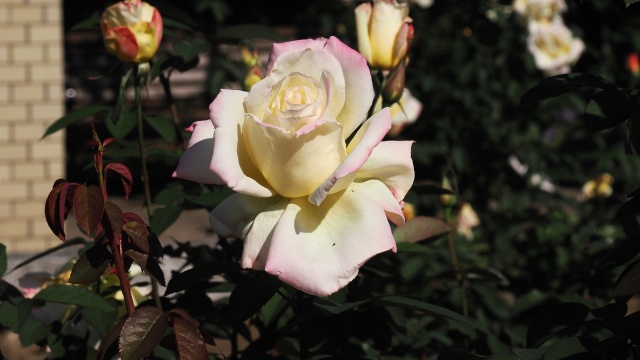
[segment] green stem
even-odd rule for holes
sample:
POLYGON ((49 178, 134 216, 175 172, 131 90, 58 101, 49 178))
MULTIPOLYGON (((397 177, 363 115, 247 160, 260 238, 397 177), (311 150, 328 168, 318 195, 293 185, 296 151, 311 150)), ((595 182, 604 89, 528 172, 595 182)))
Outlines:
MULTIPOLYGON (((163 74, 165 73, 160 72, 159 77, 161 83, 172 115, 172 119, 177 126, 180 127, 181 123, 178 115, 177 110, 171 89, 170 84, 168 77, 163 74)), ((186 150, 187 144, 187 140, 184 131, 180 131, 181 137, 181 144, 186 150)))
MULTIPOLYGON (((137 76, 135 88, 135 102, 136 106, 138 130, 139 152, 142 169, 142 176, 146 206, 150 224, 151 222, 153 214, 151 194, 150 193, 149 179, 146 158, 146 150, 144 140, 144 134, 141 96, 143 83, 141 77, 137 76)), ((158 285, 155 279, 151 277, 150 278, 152 289, 152 294, 155 305, 162 310, 159 294, 158 285)))

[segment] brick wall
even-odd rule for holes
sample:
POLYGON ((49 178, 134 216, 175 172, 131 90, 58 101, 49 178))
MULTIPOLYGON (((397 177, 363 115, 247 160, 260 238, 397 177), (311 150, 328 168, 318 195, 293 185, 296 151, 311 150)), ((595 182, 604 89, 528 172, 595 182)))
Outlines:
POLYGON ((58 244, 59 240, 51 233, 44 219, 44 201, 55 180, 64 177, 64 134, 60 132, 40 141, 41 136, 49 125, 64 114, 64 104, 62 0, 0 0, 0 243, 4 243, 11 253, 38 251, 58 244))

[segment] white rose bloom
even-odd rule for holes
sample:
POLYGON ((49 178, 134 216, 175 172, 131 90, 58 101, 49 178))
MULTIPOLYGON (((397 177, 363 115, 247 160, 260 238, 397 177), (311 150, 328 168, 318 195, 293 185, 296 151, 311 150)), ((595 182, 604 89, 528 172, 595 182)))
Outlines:
POLYGON ((559 13, 566 11, 567 7, 565 0, 514 0, 513 5, 513 10, 527 19, 529 23, 543 22, 550 21, 559 15, 559 13))
POLYGON ((570 66, 577 61, 584 50, 585 44, 579 39, 574 37, 570 30, 566 27, 562 21, 554 21, 537 27, 530 30, 528 42, 528 47, 533 56, 537 68, 545 73, 545 75, 550 76, 566 73, 570 71, 570 66))
POLYGON ((434 0, 411 0, 411 2, 419 6, 424 9, 428 8, 433 5, 434 0))

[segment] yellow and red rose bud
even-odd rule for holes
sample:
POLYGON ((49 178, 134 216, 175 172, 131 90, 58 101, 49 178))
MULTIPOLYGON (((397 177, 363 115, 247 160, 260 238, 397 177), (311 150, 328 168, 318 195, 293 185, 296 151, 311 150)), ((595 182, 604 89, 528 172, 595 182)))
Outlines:
POLYGON ((629 71, 633 74, 631 75, 638 76, 640 73, 640 62, 638 54, 634 52, 634 53, 629 54, 628 58, 627 59, 627 64, 629 71))
POLYGON ((413 38, 413 32, 412 19, 408 16, 409 10, 408 4, 404 3, 400 4, 395 0, 374 0, 373 3, 363 3, 355 8, 357 34, 359 51, 372 67, 383 70, 390 70, 396 67, 405 57, 408 51, 410 43, 413 38))
POLYGON ((583 185, 580 200, 587 200, 593 198, 607 198, 611 196, 613 192, 612 183, 613 185, 614 180, 613 176, 607 173, 603 173, 594 179, 589 181, 583 185))
POLYGON ((381 92, 384 103, 389 105, 397 103, 401 98, 405 89, 406 69, 408 62, 408 57, 405 57, 391 72, 387 78, 385 82, 381 92))
POLYGON ((405 202, 404 201, 404 205, 402 209, 402 212, 405 218, 405 222, 411 220, 416 217, 414 216, 416 215, 415 208, 411 203, 405 202))
POLYGON ((160 44, 163 30, 162 19, 157 9, 145 2, 138 0, 125 0, 111 6, 103 12, 101 23, 103 38, 106 49, 120 60, 125 62, 142 63, 146 62, 154 56, 160 44))
POLYGON ((472 206, 468 203, 464 203, 460 209, 457 219, 457 232, 462 235, 468 240, 473 240, 474 236, 473 235, 472 229, 480 225, 481 224, 480 220, 472 206))
POLYGON ((243 87, 245 91, 250 91, 251 87, 264 78, 264 74, 262 70, 262 65, 256 48, 252 53, 247 47, 241 47, 241 54, 243 62, 248 69, 243 80, 243 87))

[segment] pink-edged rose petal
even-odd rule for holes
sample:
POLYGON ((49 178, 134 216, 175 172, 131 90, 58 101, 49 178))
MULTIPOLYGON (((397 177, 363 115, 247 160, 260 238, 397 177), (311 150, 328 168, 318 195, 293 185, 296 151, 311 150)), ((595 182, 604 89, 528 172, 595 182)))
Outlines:
POLYGON ((361 181, 369 179, 377 179, 383 182, 390 189, 394 196, 398 201, 402 200, 410 188, 414 181, 415 175, 411 154, 412 141, 383 141, 375 148, 365 163, 356 174, 355 181, 361 181))
POLYGON ((329 194, 345 189, 356 177, 356 173, 365 163, 376 146, 379 144, 391 127, 391 114, 389 108, 385 108, 372 116, 358 131, 347 148, 348 155, 345 159, 328 178, 309 195, 309 201, 316 205, 320 205, 329 194))
POLYGON ((405 219, 401 203, 393 195, 389 188, 385 184, 378 180, 369 180, 361 183, 353 183, 350 189, 354 192, 366 197, 370 200, 374 202, 379 206, 384 209, 388 219, 396 225, 400 226, 405 224, 405 219))
POLYGON ((188 146, 180 160, 178 165, 172 176, 175 177, 207 184, 225 184, 210 168, 213 152, 213 140, 214 130, 213 123, 209 120, 194 122, 188 129, 192 134, 189 141, 188 146))
POLYGON ((304 198, 291 199, 273 231, 265 268, 268 273, 278 276, 283 281, 311 295, 328 296, 348 284, 357 274, 359 268, 366 260, 379 253, 389 250, 395 250, 395 243, 385 213, 385 209, 367 195, 350 187, 341 192, 329 195, 320 206, 313 205, 304 198))
POLYGON ((245 116, 243 103, 248 93, 242 91, 222 89, 210 106, 210 115, 215 128, 214 136, 214 149, 211 161, 211 169, 228 186, 236 192, 259 197, 269 197, 275 195, 249 157, 242 131, 245 116))

